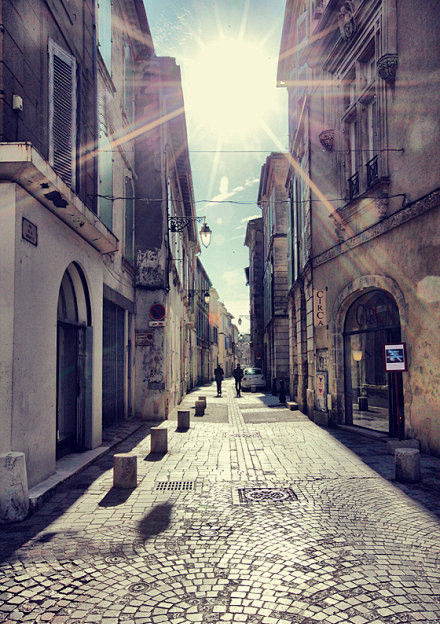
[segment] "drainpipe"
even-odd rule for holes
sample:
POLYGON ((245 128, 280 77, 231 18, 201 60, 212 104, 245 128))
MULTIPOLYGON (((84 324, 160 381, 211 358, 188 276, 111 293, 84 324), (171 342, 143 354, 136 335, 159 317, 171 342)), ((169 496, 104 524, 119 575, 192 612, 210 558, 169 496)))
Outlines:
POLYGON ((97 50, 98 41, 97 36, 96 7, 96 2, 93 1, 92 17, 93 23, 92 29, 93 31, 93 51, 92 55, 93 69, 93 76, 95 88, 94 99, 94 126, 95 130, 94 134, 93 163, 94 172, 93 173, 94 197, 92 211, 96 214, 98 214, 98 180, 99 176, 98 165, 99 128, 98 111, 98 73, 97 50))

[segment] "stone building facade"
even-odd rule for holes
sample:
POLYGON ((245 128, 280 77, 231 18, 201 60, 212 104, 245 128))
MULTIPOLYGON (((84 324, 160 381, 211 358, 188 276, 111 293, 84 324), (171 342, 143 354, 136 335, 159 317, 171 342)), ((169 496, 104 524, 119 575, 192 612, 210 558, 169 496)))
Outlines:
POLYGON ((95 1, 41 1, 30 3, 3 2, 2 7, 1 71, 0 145, 1 222, 1 279, 0 352, 2 417, 0 423, 0 521, 6 521, 27 512, 26 488, 40 483, 55 472, 58 459, 71 452, 92 450, 101 444, 103 427, 132 415, 134 362, 132 353, 134 299, 132 241, 132 203, 126 189, 135 176, 132 133, 135 104, 134 59, 146 61, 154 52, 143 3, 133 0, 101 4, 98 12, 95 1), (16 462, 10 462, 15 453, 22 458, 23 469, 15 475, 16 462), (25 500, 21 509, 14 496, 25 500))
POLYGON ((440 94, 433 86, 437 81, 440 47, 438 3, 429 0, 421 5, 404 1, 331 0, 319 2, 287 0, 278 71, 278 83, 289 90, 290 169, 287 184, 290 197, 291 297, 294 316, 290 335, 296 335, 298 345, 292 359, 297 397, 306 395, 309 414, 321 422, 335 422, 375 430, 389 436, 419 439, 423 450, 440 454, 440 405, 438 383, 440 254, 437 242, 440 204, 439 178, 440 94))
POLYGON ((286 217, 287 195, 285 184, 288 168, 288 159, 286 154, 272 153, 266 160, 261 173, 258 197, 258 205, 262 208, 263 230, 263 281, 264 303, 264 345, 263 366, 266 378, 276 392, 282 380, 287 387, 289 376, 289 327, 288 323, 287 286, 288 269, 287 264, 287 221, 286 217))
POLYGON ((0 267, 0 404, 0 523, 21 519, 28 513, 28 491, 53 476, 65 456, 79 451, 86 462, 101 444, 103 429, 136 415, 153 419, 163 419, 198 379, 197 344, 192 297, 199 248, 180 72, 173 59, 156 58, 143 0, 40 0, 25 2, 2 2, 2 36, 0 40, 0 188, 0 267))
POLYGON ((244 244, 249 248, 249 267, 246 272, 249 286, 250 310, 250 352, 248 364, 263 368, 264 338, 264 293, 263 286, 264 264, 264 248, 263 217, 249 220, 248 222, 244 244))

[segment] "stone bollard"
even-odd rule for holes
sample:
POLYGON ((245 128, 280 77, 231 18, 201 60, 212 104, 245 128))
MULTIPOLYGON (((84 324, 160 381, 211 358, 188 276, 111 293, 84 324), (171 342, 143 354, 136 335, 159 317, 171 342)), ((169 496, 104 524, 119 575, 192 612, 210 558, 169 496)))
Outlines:
POLYGON ((113 477, 113 486, 117 488, 127 489, 136 488, 137 486, 137 456, 124 453, 114 454, 113 477))
POLYGON ((421 480, 420 461, 420 452, 418 449, 406 448, 397 448, 395 451, 395 479, 400 482, 415 483, 419 482, 421 480))
POLYGON ((204 409, 206 409, 207 404, 207 400, 206 396, 199 396, 198 400, 203 402, 204 404, 204 409))
POLYGON ((25 454, 21 452, 11 452, 0 455, 0 524, 20 521, 25 519, 28 514, 29 508, 28 485, 26 467, 25 454))
POLYGON ((185 431, 189 429, 190 425, 190 411, 188 410, 178 410, 178 425, 177 427, 178 431, 185 431))
POLYGON ((198 416, 203 416, 204 414, 205 409, 205 405, 204 401, 201 401, 199 400, 195 402, 195 415, 198 416))
POLYGON ((153 454, 162 454, 167 453, 168 449, 168 429, 151 428, 151 445, 150 452, 153 454))

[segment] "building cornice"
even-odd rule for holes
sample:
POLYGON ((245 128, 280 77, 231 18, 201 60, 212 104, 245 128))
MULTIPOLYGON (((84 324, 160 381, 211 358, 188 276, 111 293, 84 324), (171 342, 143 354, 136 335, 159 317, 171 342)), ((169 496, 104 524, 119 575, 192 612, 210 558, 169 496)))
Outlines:
POLYGON ((440 207, 440 189, 436 189, 431 193, 415 201, 358 234, 327 250, 313 259, 313 267, 317 267, 326 263, 358 246, 370 241, 428 212, 433 209, 440 207))

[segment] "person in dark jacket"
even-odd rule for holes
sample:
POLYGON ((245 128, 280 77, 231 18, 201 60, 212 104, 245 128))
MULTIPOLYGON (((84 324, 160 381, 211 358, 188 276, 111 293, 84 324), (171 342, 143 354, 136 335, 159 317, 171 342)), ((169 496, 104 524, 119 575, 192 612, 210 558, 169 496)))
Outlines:
POLYGON ((224 377, 224 372, 219 363, 214 371, 214 376, 216 381, 217 387, 217 396, 220 397, 222 393, 221 387, 222 381, 224 377))
POLYGON ((241 397, 241 381, 243 377, 243 371, 238 363, 236 368, 235 368, 233 372, 233 376, 235 380, 235 387, 237 395, 237 397, 241 397))

